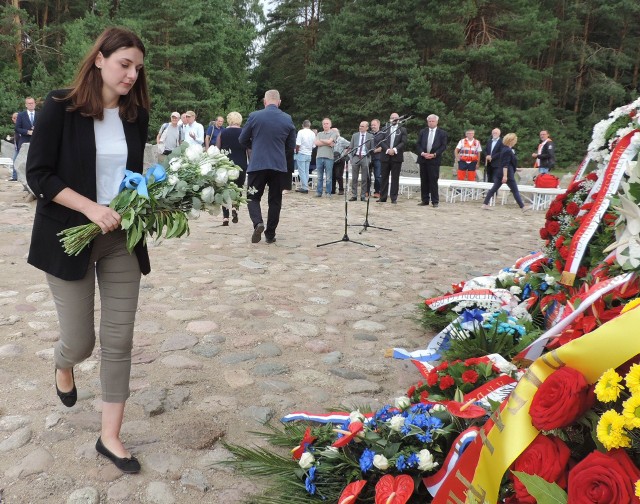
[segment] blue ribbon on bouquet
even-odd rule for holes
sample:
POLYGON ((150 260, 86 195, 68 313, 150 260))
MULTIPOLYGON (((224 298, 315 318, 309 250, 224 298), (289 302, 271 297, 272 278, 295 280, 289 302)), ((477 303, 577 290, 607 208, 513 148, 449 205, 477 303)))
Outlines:
POLYGON ((147 185, 153 183, 160 182, 166 179, 166 173, 163 167, 159 164, 155 164, 149 168, 144 176, 141 174, 133 172, 129 170, 125 170, 125 176, 119 187, 119 192, 126 188, 128 189, 137 190, 139 195, 145 198, 149 198, 147 185))

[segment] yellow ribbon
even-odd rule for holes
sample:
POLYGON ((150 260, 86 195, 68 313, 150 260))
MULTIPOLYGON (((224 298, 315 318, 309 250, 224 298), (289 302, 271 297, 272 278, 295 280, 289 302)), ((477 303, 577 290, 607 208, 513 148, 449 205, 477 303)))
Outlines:
POLYGON ((538 358, 529 368, 512 393, 505 408, 492 416, 496 424, 486 436, 481 429, 483 443, 475 473, 467 493, 466 503, 482 502, 492 504, 497 502, 502 477, 516 459, 538 435, 539 431, 532 425, 529 410, 534 395, 539 387, 552 372, 563 366, 569 366, 581 372, 589 383, 595 383, 605 370, 617 367, 640 353, 640 338, 638 332, 640 325, 640 309, 633 309, 624 313, 590 333, 538 358))

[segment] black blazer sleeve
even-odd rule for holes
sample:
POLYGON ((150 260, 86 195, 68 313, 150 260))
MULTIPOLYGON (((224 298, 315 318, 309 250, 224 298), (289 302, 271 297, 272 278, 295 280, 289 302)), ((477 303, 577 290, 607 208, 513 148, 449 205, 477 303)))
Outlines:
POLYGON ((434 144, 437 144, 435 148, 433 153, 436 155, 436 159, 440 158, 446 149, 448 142, 448 137, 447 132, 439 128, 436 131, 436 137, 434 140, 434 144))

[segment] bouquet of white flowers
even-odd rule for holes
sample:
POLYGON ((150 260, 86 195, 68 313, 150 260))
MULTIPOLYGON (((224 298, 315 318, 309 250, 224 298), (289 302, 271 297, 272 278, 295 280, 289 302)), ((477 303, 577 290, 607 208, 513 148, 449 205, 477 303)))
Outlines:
MULTIPOLYGON (((127 235, 127 249, 132 252, 136 244, 148 235, 169 238, 179 237, 189 233, 188 219, 198 217, 202 210, 211 214, 219 212, 221 205, 230 208, 246 202, 242 189, 235 184, 241 169, 227 158, 225 153, 213 145, 205 153, 200 146, 183 144, 166 159, 164 167, 158 164, 149 168, 144 176, 127 170, 118 194, 109 205, 122 216, 121 226, 127 235)), ((90 223, 67 229, 60 233, 65 252, 70 255, 77 255, 102 231, 96 223, 90 223)))

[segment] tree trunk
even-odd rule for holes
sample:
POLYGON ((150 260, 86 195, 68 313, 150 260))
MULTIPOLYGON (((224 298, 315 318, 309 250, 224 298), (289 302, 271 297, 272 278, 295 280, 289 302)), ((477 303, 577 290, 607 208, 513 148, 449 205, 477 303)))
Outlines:
POLYGON ((588 42, 590 19, 590 8, 586 15, 586 18, 584 24, 582 46, 578 68, 578 73, 576 79, 576 93, 574 107, 574 113, 578 113, 580 110, 580 103, 584 76, 586 72, 584 67, 586 60, 586 49, 588 42))
MULTIPOLYGON (((16 28, 17 40, 15 47, 16 63, 18 70, 18 76, 20 80, 22 80, 23 62, 22 53, 23 55, 22 39, 23 33, 22 31, 20 17, 16 14, 14 17, 14 24, 16 28)), ((12 5, 15 9, 19 9, 19 0, 12 0, 12 5)))

